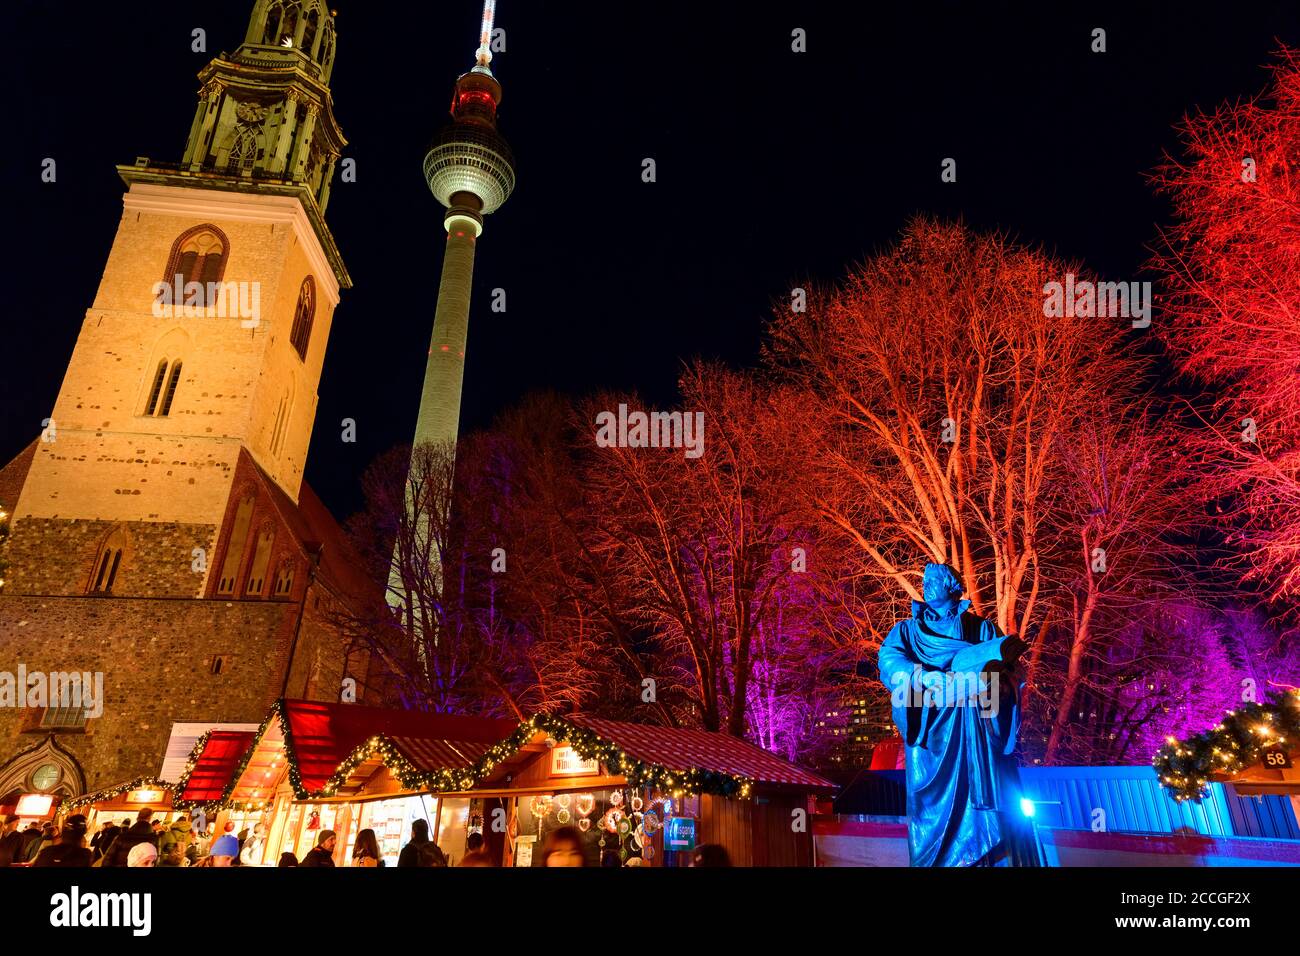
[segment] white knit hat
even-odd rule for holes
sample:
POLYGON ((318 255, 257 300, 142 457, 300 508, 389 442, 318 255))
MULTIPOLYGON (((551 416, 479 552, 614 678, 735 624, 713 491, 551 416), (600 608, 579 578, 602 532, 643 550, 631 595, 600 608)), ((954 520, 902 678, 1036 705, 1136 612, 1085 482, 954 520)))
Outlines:
POLYGON ((151 843, 142 842, 133 846, 128 855, 128 867, 146 867, 153 866, 157 856, 157 850, 151 843))

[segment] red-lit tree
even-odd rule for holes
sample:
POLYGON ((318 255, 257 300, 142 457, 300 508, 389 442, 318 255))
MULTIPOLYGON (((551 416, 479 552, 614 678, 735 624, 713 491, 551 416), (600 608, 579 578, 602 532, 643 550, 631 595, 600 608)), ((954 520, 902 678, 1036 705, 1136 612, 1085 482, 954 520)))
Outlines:
POLYGON ((1164 275, 1163 308, 1157 327, 1183 373, 1215 392, 1206 412, 1206 441, 1197 451, 1206 458, 1202 495, 1213 502, 1247 576, 1261 580, 1268 596, 1291 607, 1300 591, 1300 365, 1300 58, 1294 50, 1281 50, 1267 95, 1187 117, 1181 127, 1182 155, 1168 158, 1153 176, 1155 185, 1172 200, 1177 219, 1161 238, 1153 263, 1164 275))
POLYGON ((1168 542, 1181 459, 1159 451, 1149 402, 1138 389, 1146 362, 1127 340, 1128 323, 1118 317, 1047 317, 1044 307, 1044 285, 1082 271, 1045 255, 955 226, 918 219, 896 247, 865 262, 841 287, 812 292, 805 311, 778 310, 769 357, 807 390, 803 426, 823 442, 812 479, 802 486, 826 522, 855 552, 863 656, 871 655, 892 623, 910 612, 907 599, 919 599, 919 571, 925 562, 947 562, 963 575, 974 610, 1030 643, 1027 674, 1036 694, 1040 750, 1054 760, 1087 672, 1083 662, 1103 636, 1140 602, 1157 600, 1173 556, 1168 542), (1095 564, 1100 550, 1108 555, 1105 571, 1095 564))

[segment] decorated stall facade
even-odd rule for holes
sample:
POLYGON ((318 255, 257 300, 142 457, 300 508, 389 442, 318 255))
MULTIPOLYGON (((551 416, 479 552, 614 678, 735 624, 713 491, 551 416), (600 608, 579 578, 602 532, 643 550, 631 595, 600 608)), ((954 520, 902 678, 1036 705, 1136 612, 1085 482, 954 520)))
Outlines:
MULTIPOLYGON (((266 839, 260 862, 271 864, 285 851, 301 858, 323 828, 338 834, 335 863, 345 863, 359 829, 373 828, 391 866, 415 819, 426 818, 431 834, 454 866, 462 857, 469 832, 482 832, 491 859, 502 866, 540 865, 539 850, 549 832, 563 825, 579 830, 592 865, 684 865, 695 845, 722 844, 736 865, 811 865, 813 850, 807 822, 816 797, 831 793, 831 782, 730 735, 603 720, 579 715, 563 718, 537 714, 524 723, 297 701, 278 701, 209 807, 264 824, 266 839)), ((211 739, 197 747, 191 765, 203 766, 211 739)))

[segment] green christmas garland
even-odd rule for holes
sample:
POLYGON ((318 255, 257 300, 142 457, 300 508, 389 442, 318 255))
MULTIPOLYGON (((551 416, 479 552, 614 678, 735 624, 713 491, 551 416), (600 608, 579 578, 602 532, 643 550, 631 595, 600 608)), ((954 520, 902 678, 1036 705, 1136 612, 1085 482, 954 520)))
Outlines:
POLYGON ((359 765, 377 757, 406 790, 434 792, 466 792, 492 773, 497 766, 524 747, 540 730, 568 743, 581 758, 598 760, 612 771, 625 777, 630 788, 648 787, 671 793, 703 793, 728 797, 749 798, 754 782, 746 777, 697 768, 680 771, 636 759, 594 732, 553 715, 539 714, 522 723, 508 738, 492 746, 469 768, 440 768, 423 771, 411 764, 392 740, 383 734, 372 737, 354 749, 319 790, 312 792, 303 785, 289 722, 284 713, 284 699, 277 700, 260 726, 218 800, 201 803, 179 799, 210 735, 206 733, 197 740, 176 790, 178 808, 261 810, 271 802, 233 801, 230 797, 272 721, 278 721, 282 732, 290 787, 298 801, 335 796, 359 765))
POLYGON ((1272 693, 1265 703, 1252 702, 1227 713, 1220 724, 1209 730, 1181 741, 1171 736, 1155 755, 1153 763, 1162 785, 1169 789, 1176 800, 1200 800, 1207 794, 1210 776, 1234 774, 1260 763, 1264 752, 1279 747, 1296 748, 1300 743, 1300 689, 1284 693, 1272 693))
POLYGON ((88 806, 95 803, 113 799, 133 790, 142 789, 156 789, 171 792, 175 794, 180 792, 182 786, 151 776, 142 776, 128 783, 85 794, 68 801, 64 806, 69 810, 73 810, 88 806))

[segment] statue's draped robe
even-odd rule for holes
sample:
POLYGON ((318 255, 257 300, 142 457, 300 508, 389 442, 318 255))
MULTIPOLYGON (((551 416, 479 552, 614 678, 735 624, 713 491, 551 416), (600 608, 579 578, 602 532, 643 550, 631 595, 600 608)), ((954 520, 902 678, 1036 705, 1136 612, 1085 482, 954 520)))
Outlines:
POLYGON ((1004 641, 993 624, 967 611, 971 602, 962 600, 947 616, 918 601, 913 603, 913 618, 897 623, 881 646, 878 660, 882 679, 893 700, 893 718, 905 742, 909 847, 911 866, 1035 865, 1036 857, 1032 835, 1019 808, 1020 786, 1014 752, 1020 716, 1020 689, 1001 673, 997 712, 986 717, 979 698, 957 707, 940 695, 937 705, 924 706, 915 676, 916 665, 934 681, 957 677, 956 686, 979 687, 977 675, 991 663, 1002 661, 1004 641), (899 701, 899 680, 911 689, 905 701, 899 701))

